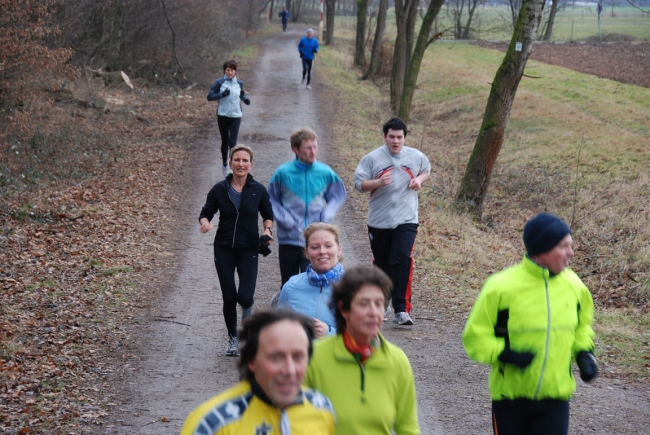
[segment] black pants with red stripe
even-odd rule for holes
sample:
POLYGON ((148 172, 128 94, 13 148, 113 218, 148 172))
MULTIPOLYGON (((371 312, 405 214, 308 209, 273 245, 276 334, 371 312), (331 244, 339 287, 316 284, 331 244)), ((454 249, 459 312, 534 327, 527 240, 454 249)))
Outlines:
POLYGON ((413 270, 413 260, 412 255, 418 224, 402 224, 393 229, 379 229, 368 226, 370 243, 375 265, 384 271, 391 279, 393 284, 392 303, 395 313, 405 312, 409 313, 411 309, 411 299, 412 291, 411 286, 413 270))
POLYGON ((568 435, 569 421, 569 402, 564 400, 555 400, 549 399, 541 400, 518 399, 514 400, 501 400, 492 402, 493 416, 493 429, 495 435, 568 435))

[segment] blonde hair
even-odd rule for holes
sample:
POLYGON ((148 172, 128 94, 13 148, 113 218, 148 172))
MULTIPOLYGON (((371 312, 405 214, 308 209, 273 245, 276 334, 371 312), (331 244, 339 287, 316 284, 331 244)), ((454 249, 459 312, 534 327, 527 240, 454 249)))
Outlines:
POLYGON ((292 148, 300 149, 303 141, 306 140, 317 140, 317 136, 314 130, 309 127, 301 127, 293 130, 293 131, 290 137, 290 143, 292 148))
MULTIPOLYGON (((341 246, 339 241, 340 235, 339 228, 333 225, 321 222, 311 223, 304 231, 303 234, 305 241, 305 250, 307 250, 308 244, 311 236, 318 231, 326 231, 331 233, 334 237, 336 245, 341 246)), ((343 258, 342 253, 337 260, 342 263, 343 258)))
POLYGON ((243 151, 247 152, 250 156, 251 164, 253 161, 254 153, 252 148, 246 145, 240 144, 238 144, 230 150, 230 162, 232 162, 233 156, 235 153, 239 151, 243 151))

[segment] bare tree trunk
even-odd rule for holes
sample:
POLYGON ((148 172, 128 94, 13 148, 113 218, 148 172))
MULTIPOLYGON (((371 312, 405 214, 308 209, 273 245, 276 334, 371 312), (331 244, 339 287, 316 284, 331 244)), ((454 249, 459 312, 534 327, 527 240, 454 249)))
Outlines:
POLYGON ((365 55, 365 37, 367 21, 368 4, 368 0, 357 0, 357 22, 356 29, 355 48, 354 65, 357 67, 364 67, 366 62, 365 55))
POLYGON ((375 34, 373 42, 370 63, 367 71, 362 78, 364 79, 370 79, 374 81, 378 72, 381 61, 381 49, 386 23, 386 18, 388 6, 388 0, 380 0, 378 14, 377 14, 375 34))
POLYGON ((173 54, 175 62, 179 69, 179 72, 182 72, 183 68, 178 59, 176 51, 176 34, 172 25, 170 21, 169 16, 167 12, 164 0, 161 0, 163 11, 165 15, 167 22, 168 25, 172 33, 172 46, 173 54))
POLYGON ((335 17, 336 11, 336 0, 325 0, 326 10, 326 26, 325 45, 330 45, 333 43, 334 37, 335 17))
POLYGON ((391 73, 390 87, 391 105, 391 109, 394 114, 398 114, 399 106, 403 88, 406 69, 406 65, 407 57, 411 58, 409 53, 407 56, 407 33, 406 28, 408 18, 411 12, 411 7, 414 7, 418 0, 395 0, 395 7, 397 34, 395 42, 393 61, 393 67, 391 73))
POLYGON ((291 3, 291 9, 286 9, 290 11, 290 16, 293 23, 297 22, 299 19, 301 6, 302 4, 302 0, 293 0, 291 3))
POLYGON ((407 16, 406 31, 406 53, 405 72, 410 64, 412 56, 415 38, 415 26, 417 19, 418 13, 418 7, 420 3, 420 0, 413 0, 407 16))
POLYGON ((471 27, 472 19, 479 1, 480 0, 469 0, 471 1, 470 6, 468 10, 468 18, 465 25, 462 36, 462 39, 469 39, 471 27))
POLYGON ((554 19, 556 15, 558 7, 558 0, 554 0, 552 4, 547 23, 545 32, 543 38, 544 41, 549 41, 551 40, 554 21, 554 19))
POLYGON ((436 35, 430 36, 432 26, 445 0, 432 0, 423 19, 413 54, 406 75, 403 92, 402 91, 398 116, 407 122, 409 121, 411 104, 422 61, 426 48, 441 35, 436 35))
POLYGON ((472 213, 480 219, 482 215, 484 202, 489 184, 491 173, 501 148, 507 123, 519 83, 523 75, 526 64, 531 52, 543 11, 544 0, 523 0, 509 48, 491 86, 491 90, 486 107, 481 128, 456 197, 456 206, 472 213))

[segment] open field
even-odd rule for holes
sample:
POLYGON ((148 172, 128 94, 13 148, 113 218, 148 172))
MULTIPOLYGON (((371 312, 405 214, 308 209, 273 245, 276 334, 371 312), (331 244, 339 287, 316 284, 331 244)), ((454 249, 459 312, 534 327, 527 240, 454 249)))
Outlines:
MULTIPOLYGON (((622 35, 626 35, 629 39, 643 41, 650 41, 650 15, 632 7, 616 7, 612 16, 611 8, 601 13, 601 34, 604 41, 618 38, 622 35)), ((573 41, 598 40, 598 16, 595 7, 577 7, 558 10, 553 29, 552 41, 573 41)), ((512 27, 509 8, 505 7, 478 6, 476 10, 470 34, 470 39, 495 40, 510 40, 512 33, 512 27)), ((438 17, 435 28, 440 31, 448 29, 443 38, 448 39, 453 39, 453 11, 449 8, 448 3, 442 9, 438 17)), ((342 31, 347 36, 347 32, 351 32, 353 38, 356 24, 356 16, 336 16, 337 32, 342 31)), ((387 33, 395 34, 394 19, 394 14, 391 9, 388 16, 387 33)), ((541 29, 548 18, 549 12, 546 8, 540 27, 541 29)), ((463 14, 463 24, 467 19, 467 14, 463 14)))
MULTIPOLYGON (((482 223, 473 222, 469 217, 456 214, 450 207, 478 132, 491 81, 502 58, 501 52, 465 44, 437 43, 426 54, 414 102, 408 143, 428 153, 434 167, 431 184, 421 193, 421 225, 417 243, 418 279, 430 289, 432 302, 435 295, 445 294, 447 310, 465 316, 486 276, 518 260, 522 254, 521 230, 526 219, 543 209, 563 216, 573 227, 577 254, 571 265, 591 289, 598 306, 596 331, 605 373, 622 373, 648 378, 650 303, 650 233, 648 200, 650 196, 650 178, 647 173, 650 156, 650 89, 624 84, 533 61, 529 62, 526 74, 540 78, 524 78, 514 104, 505 141, 493 175, 482 223)), ((390 115, 387 89, 357 80, 358 73, 352 70, 349 42, 339 42, 331 49, 322 49, 319 70, 328 76, 343 100, 338 115, 337 142, 345 143, 350 171, 362 155, 381 143, 380 126, 390 115)))

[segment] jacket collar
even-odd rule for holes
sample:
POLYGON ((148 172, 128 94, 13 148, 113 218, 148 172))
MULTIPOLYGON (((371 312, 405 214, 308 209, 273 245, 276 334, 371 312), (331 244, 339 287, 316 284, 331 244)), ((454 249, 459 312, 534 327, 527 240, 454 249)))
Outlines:
POLYGON ((310 164, 308 163, 303 162, 298 159, 298 157, 296 157, 295 156, 294 163, 300 170, 305 171, 312 167, 315 162, 310 164))
MULTIPOLYGON (((369 367, 383 369, 388 369, 392 367, 392 364, 389 355, 388 347, 386 344, 386 340, 381 333, 378 334, 380 343, 374 355, 365 361, 365 367, 369 367)), ((356 365, 358 364, 353 355, 347 350, 343 341, 342 332, 336 335, 333 339, 335 340, 334 352, 334 356, 337 361, 352 363, 356 365)))
POLYGON ((546 268, 542 266, 537 263, 525 253, 523 258, 522 263, 526 271, 531 274, 537 277, 542 277, 545 279, 553 278, 561 275, 569 268, 566 268, 561 272, 557 274, 553 274, 546 268))
MULTIPOLYGON (((265 403, 273 407, 277 407, 268 396, 257 382, 253 374, 252 378, 250 379, 251 391, 252 393, 265 403)), ((304 396, 301 388, 301 390, 295 402, 291 406, 302 404, 304 400, 304 396)))

